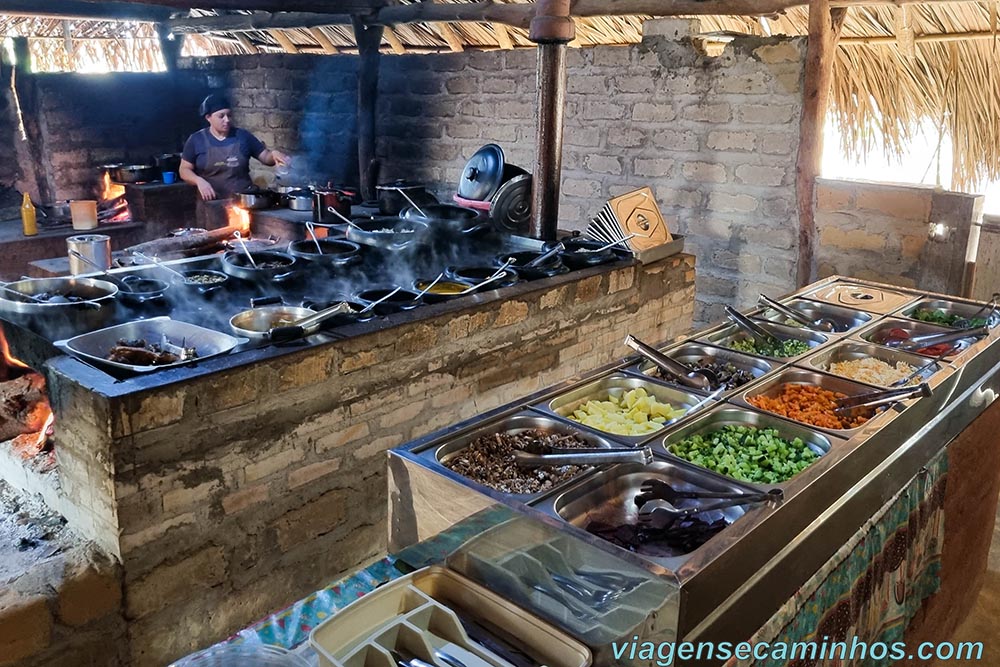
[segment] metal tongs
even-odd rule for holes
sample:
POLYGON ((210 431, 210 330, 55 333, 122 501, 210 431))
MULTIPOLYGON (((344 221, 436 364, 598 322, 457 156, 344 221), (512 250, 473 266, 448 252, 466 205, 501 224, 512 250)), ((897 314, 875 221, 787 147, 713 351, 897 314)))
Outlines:
POLYGON ((546 261, 552 257, 565 250, 565 246, 561 241, 548 250, 529 261, 522 268, 534 268, 542 265, 546 261))
POLYGON ((930 386, 925 382, 918 385, 884 390, 842 398, 835 401, 836 405, 833 412, 840 412, 869 407, 873 407, 915 397, 929 397, 933 394, 930 386))
POLYGON ((1000 292, 996 292, 992 294, 991 300, 984 305, 972 315, 966 318, 959 318, 953 322, 953 326, 961 328, 966 328, 970 326, 973 320, 977 319, 983 315, 983 313, 987 313, 985 319, 988 327, 990 321, 996 313, 1000 302, 1000 292))
POLYGON ((794 321, 797 322, 807 328, 824 332, 836 332, 836 324, 831 320, 824 318, 813 320, 806 315, 775 300, 770 298, 761 293, 758 298, 758 302, 794 321))
POLYGON ((763 492, 755 494, 742 494, 736 497, 720 500, 718 502, 684 508, 678 508, 668 501, 663 499, 656 499, 645 502, 640 508, 638 514, 639 523, 647 527, 663 530, 668 528, 677 521, 688 516, 735 506, 750 504, 779 499, 773 492, 763 492))
POLYGON ((297 321, 290 325, 268 329, 268 338, 273 342, 294 340, 314 331, 323 322, 339 314, 353 314, 357 312, 346 302, 340 302, 297 321))
POLYGON ((569 448, 549 446, 541 446, 532 451, 516 450, 514 454, 515 463, 520 467, 562 466, 567 465, 594 466, 604 466, 622 463, 629 463, 648 464, 653 462, 652 450, 648 446, 639 449, 627 448, 569 448))
POLYGON ((989 326, 981 326, 954 331, 916 336, 894 343, 890 342, 886 344, 892 347, 897 347, 904 350, 916 350, 931 347, 942 343, 946 343, 968 338, 985 336, 989 334, 989 326))
POLYGON ((696 371, 658 351, 629 334, 623 344, 631 348, 683 385, 697 389, 707 390, 719 384, 718 379, 712 371, 704 370, 696 371))
POLYGON ((757 344, 768 346, 776 346, 780 344, 781 340, 776 336, 763 328, 732 307, 727 305, 725 308, 727 315, 736 325, 750 335, 757 344))
MULTIPOLYGON (((652 500, 664 500, 670 503, 685 499, 743 499, 748 496, 753 497, 760 495, 741 491, 730 492, 726 491, 721 492, 703 491, 687 491, 679 490, 670 484, 660 479, 652 478, 643 481, 641 487, 642 493, 638 494, 634 499, 637 506, 641 507, 652 500)), ((779 488, 774 488, 767 492, 768 497, 774 500, 781 500, 784 492, 779 488)))

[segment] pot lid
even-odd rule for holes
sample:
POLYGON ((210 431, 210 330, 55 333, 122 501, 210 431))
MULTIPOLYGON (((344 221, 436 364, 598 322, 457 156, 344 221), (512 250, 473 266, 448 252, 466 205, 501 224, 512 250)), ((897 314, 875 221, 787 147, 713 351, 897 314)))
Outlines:
POLYGON ((513 234, 526 235, 530 231, 531 209, 531 195, 532 177, 528 174, 516 176, 503 184, 491 200, 490 215, 494 225, 499 230, 513 234))
POLYGON ((460 181, 458 190, 460 196, 467 199, 483 201, 490 199, 498 189, 503 181, 503 176, 505 160, 502 148, 496 144, 487 144, 479 149, 469 160, 464 168, 460 181))
POLYGON ((387 190, 391 191, 404 190, 421 189, 425 187, 423 185, 400 179, 391 182, 379 184, 376 187, 377 190, 387 190))

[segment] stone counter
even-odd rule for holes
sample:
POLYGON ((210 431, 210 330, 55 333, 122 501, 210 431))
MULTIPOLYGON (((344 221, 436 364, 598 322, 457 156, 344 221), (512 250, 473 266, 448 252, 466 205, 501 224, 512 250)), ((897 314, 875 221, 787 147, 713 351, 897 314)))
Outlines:
POLYGON ((694 258, 680 254, 649 265, 628 264, 588 270, 495 291, 468 301, 420 308, 406 321, 389 319, 346 337, 297 348, 256 350, 238 364, 211 359, 183 382, 150 373, 142 382, 114 382, 74 360, 62 356, 49 363, 50 394, 57 420, 58 479, 34 482, 76 529, 122 559, 125 607, 133 665, 158 665, 217 640, 386 551, 386 450, 625 355, 622 340, 627 332, 652 342, 669 340, 690 329, 694 303, 694 258))

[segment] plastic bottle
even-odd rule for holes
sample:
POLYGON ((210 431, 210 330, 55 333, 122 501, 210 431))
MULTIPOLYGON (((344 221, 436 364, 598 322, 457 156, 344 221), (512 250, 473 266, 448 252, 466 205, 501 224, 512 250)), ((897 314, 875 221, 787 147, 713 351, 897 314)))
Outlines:
POLYGON ((33 236, 37 234, 37 227, 36 210, 30 199, 30 195, 27 192, 23 194, 23 202, 20 210, 22 222, 23 232, 25 236, 33 236))

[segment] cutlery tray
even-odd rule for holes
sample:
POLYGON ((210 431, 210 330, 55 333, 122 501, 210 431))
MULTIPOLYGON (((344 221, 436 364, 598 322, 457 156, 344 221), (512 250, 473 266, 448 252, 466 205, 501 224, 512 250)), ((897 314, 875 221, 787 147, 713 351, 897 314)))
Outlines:
POLYGON ((449 644, 448 651, 471 666, 507 667, 511 664, 469 638, 455 610, 459 610, 467 618, 499 628, 520 641, 525 652, 540 664, 550 667, 590 667, 591 652, 583 645, 546 623, 528 614, 502 598, 460 575, 443 567, 431 566, 395 580, 373 591, 339 611, 311 632, 309 642, 318 655, 320 667, 397 667, 390 651, 399 651, 439 667, 447 667, 445 663, 435 659, 434 650, 449 644))

